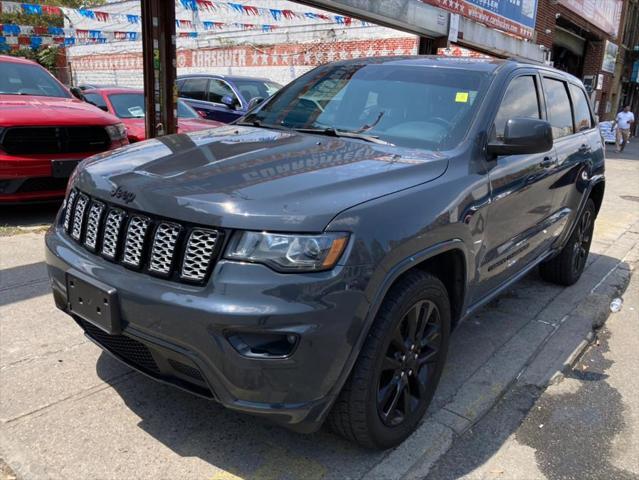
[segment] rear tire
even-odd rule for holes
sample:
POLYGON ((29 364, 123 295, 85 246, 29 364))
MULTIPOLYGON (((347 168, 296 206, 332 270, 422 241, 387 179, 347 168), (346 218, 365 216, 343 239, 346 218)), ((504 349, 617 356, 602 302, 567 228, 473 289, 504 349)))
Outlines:
POLYGON ((407 274, 390 289, 382 304, 356 363, 328 418, 328 424, 333 431, 350 440, 369 448, 385 449, 398 445, 414 431, 430 403, 441 375, 447 352, 451 321, 449 297, 446 288, 438 278, 425 272, 415 271, 407 274))
POLYGON ((567 243, 557 256, 548 261, 541 264, 539 269, 541 277, 547 281, 561 285, 569 286, 577 282, 582 274, 586 264, 593 235, 594 223, 596 216, 596 208, 593 200, 589 197, 586 204, 571 236, 567 243))

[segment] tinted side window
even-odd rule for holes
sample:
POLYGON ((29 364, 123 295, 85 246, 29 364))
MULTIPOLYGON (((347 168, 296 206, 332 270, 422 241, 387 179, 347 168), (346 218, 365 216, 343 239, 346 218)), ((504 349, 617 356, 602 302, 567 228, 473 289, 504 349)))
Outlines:
POLYGON ((87 101, 101 108, 105 108, 107 107, 106 103, 101 95, 93 93, 92 93, 87 94, 85 93, 83 94, 87 101))
POLYGON ((588 101, 584 91, 576 85, 570 84, 569 87, 573 102, 575 118, 575 125, 576 131, 582 131, 592 128, 592 121, 588 101))
POLYGON ((521 76, 512 80, 507 89, 496 117, 494 125, 494 134, 496 139, 503 140, 506 122, 511 118, 522 117, 540 118, 539 103, 535 77, 531 76, 521 76))
POLYGON ((574 133, 571 106, 568 95, 566 83, 562 81, 544 77, 543 81, 549 118, 552 128, 554 140, 574 133))
POLYGON ((198 100, 206 100, 206 92, 208 79, 204 78, 194 78, 185 80, 180 93, 182 97, 190 98, 198 100))
POLYGON ((216 103, 222 103, 222 98, 226 95, 230 96, 237 101, 237 98, 233 91, 227 83, 223 81, 219 80, 211 80, 209 86, 209 90, 208 101, 216 103))

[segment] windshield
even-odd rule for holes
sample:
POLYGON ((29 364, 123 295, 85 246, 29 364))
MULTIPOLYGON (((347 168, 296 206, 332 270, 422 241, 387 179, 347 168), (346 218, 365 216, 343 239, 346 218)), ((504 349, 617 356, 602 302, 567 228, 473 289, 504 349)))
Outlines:
MULTIPOLYGON (((126 119, 135 118, 145 118, 145 110, 144 95, 141 93, 119 93, 109 95, 109 99, 116 115, 120 118, 126 119)), ((178 109, 177 107, 178 118, 200 118, 196 111, 181 101, 178 101, 178 109)))
POLYGON ((489 77, 487 73, 448 68, 375 64, 350 64, 346 65, 330 65, 316 69, 293 82, 255 113, 246 117, 244 121, 275 128, 310 129, 334 129, 333 132, 356 134, 405 147, 438 150, 453 148, 462 140, 488 82, 489 77))
POLYGON ((21 64, 10 62, 2 62, 0 70, 0 94, 43 96, 65 98, 71 98, 70 94, 43 68, 37 65, 21 64))
POLYGON ((282 86, 274 82, 254 80, 234 80, 233 82, 245 100, 247 102, 256 97, 264 98, 268 98, 282 88, 282 86))

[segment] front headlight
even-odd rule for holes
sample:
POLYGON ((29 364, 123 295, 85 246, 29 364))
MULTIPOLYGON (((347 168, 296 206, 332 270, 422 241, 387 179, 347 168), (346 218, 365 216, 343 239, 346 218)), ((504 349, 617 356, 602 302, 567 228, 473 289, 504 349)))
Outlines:
POLYGON ((346 246, 348 239, 348 233, 329 232, 316 235, 294 234, 285 234, 261 232, 237 232, 229 244, 225 257, 228 259, 258 263, 262 263, 280 272, 313 272, 331 269, 335 266, 346 246))
POLYGON ((105 127, 106 130, 112 142, 124 140, 126 137, 126 127, 121 123, 117 123, 119 124, 112 125, 105 127))

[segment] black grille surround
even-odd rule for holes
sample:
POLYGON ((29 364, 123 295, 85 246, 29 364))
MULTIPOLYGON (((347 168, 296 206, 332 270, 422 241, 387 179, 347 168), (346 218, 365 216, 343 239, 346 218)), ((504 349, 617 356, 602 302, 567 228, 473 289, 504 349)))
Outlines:
POLYGON ((69 238, 93 254, 134 271, 177 282, 198 285, 203 285, 209 278, 222 250, 224 242, 228 235, 221 229, 182 222, 148 214, 93 198, 77 189, 72 189, 66 199, 61 226, 69 238), (200 240, 203 235, 213 243, 213 248, 202 249, 200 240), (198 268, 192 268, 195 261, 198 268))
POLYGON ((96 126, 84 126, 50 127, 38 126, 34 127, 8 127, 0 137, 0 144, 5 152, 12 155, 29 154, 61 154, 94 153, 105 151, 111 146, 111 140, 104 127, 96 126))
POLYGON ((146 344, 141 341, 126 335, 112 335, 108 334, 92 324, 75 316, 74 318, 89 339, 127 365, 161 382, 170 384, 191 393, 210 400, 215 400, 216 396, 201 372, 196 367, 187 364, 190 360, 181 353, 173 351, 167 356, 166 351, 159 350, 151 344, 146 344))
POLYGON ((142 370, 155 375, 160 375, 160 371, 148 347, 142 343, 129 337, 122 335, 110 335, 88 322, 80 320, 80 324, 88 336, 113 353, 119 356, 136 367, 142 370))

